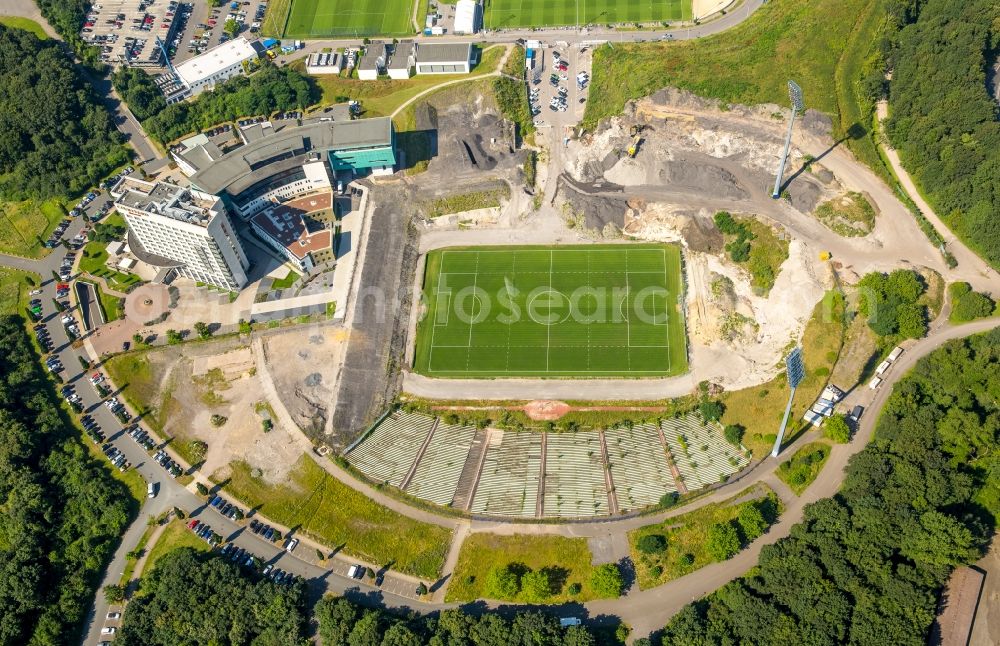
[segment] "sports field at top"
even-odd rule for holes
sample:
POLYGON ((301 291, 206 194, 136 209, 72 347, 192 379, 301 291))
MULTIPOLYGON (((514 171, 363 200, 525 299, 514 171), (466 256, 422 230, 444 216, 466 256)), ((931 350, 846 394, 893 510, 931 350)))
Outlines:
POLYGON ((485 0, 484 19, 486 27, 494 29, 529 27, 580 25, 598 25, 624 23, 651 23, 686 20, 692 20, 692 0, 485 0))
POLYGON ((335 36, 360 36, 383 35, 389 36, 410 35, 414 33, 411 18, 415 0, 271 0, 269 11, 264 23, 265 33, 292 38, 315 38, 335 36))
POLYGON ((687 371, 687 354, 682 297, 681 255, 678 246, 654 244, 451 248, 434 251, 427 256, 423 287, 424 311, 417 332, 414 371, 431 376, 458 378, 507 377, 648 377, 676 375, 687 371))

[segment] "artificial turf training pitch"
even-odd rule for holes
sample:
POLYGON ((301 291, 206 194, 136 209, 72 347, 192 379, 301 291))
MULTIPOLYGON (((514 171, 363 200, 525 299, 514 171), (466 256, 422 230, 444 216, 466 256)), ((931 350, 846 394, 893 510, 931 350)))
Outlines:
POLYGON ((692 0, 524 0, 486 0, 484 10, 484 20, 487 28, 503 28, 628 23, 651 23, 692 19, 692 0))
POLYGON ((428 253, 423 288, 426 309, 417 329, 415 371, 429 376, 458 378, 507 377, 646 377, 675 375, 687 371, 687 353, 681 294, 681 256, 677 246, 653 244, 626 244, 546 247, 535 246, 442 249, 428 253))
POLYGON ((311 38, 329 36, 404 35, 412 35, 411 15, 413 8, 413 0, 290 0, 292 4, 289 16, 283 32, 285 37, 300 37, 311 38))

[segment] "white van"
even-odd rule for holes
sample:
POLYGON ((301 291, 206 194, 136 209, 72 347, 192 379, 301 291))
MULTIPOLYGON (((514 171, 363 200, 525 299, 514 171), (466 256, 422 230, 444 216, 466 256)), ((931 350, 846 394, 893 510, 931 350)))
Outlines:
POLYGON ((869 388, 872 390, 876 390, 880 386, 882 382, 882 378, 875 376, 877 377, 873 377, 869 384, 869 388))
POLYGON ((147 483, 147 498, 155 498, 157 491, 157 484, 153 482, 147 483))

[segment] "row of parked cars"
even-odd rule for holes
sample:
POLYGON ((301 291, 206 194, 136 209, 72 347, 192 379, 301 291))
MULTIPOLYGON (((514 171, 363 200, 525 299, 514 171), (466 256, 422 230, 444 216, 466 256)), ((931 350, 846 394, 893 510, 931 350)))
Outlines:
POLYGON ((155 446, 156 442, 148 433, 137 424, 133 424, 125 429, 126 434, 147 451, 152 450, 155 446))
POLYGON ((104 442, 106 438, 102 428, 89 414, 86 414, 81 417, 81 423, 86 433, 95 443, 104 442))
POLYGON ((163 468, 164 468, 171 477, 175 478, 181 474, 182 470, 179 464, 175 461, 171 459, 169 455, 164 450, 160 449, 153 455, 153 460, 163 468))
POLYGON ((101 448, 103 452, 111 463, 113 465, 117 467, 123 472, 132 466, 130 462, 128 462, 124 453, 115 447, 110 442, 106 442, 101 448))
POLYGON ((250 551, 229 542, 220 550, 220 554, 233 562, 279 584, 290 584, 297 581, 304 582, 302 577, 284 571, 269 564, 262 567, 262 560, 250 551))
POLYGON ((68 228, 72 221, 68 219, 64 219, 58 224, 44 244, 45 247, 51 249, 57 246, 66 230, 68 228))
POLYGON ((45 353, 50 353, 53 349, 53 344, 48 331, 44 323, 39 323, 34 326, 35 335, 39 345, 45 353))
POLYGON ((222 537, 213 531, 210 525, 196 519, 192 519, 187 525, 188 529, 192 530, 196 536, 203 539, 213 547, 222 542, 222 537))

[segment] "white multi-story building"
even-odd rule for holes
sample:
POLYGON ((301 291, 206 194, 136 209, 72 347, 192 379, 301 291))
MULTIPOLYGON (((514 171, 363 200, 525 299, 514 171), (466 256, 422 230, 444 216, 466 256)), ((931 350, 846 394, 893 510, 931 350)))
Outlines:
POLYGON ((238 290, 247 283, 248 260, 221 199, 214 195, 164 182, 150 182, 129 178, 115 188, 115 207, 129 225, 129 251, 141 260, 157 267, 174 269, 182 276, 229 290, 238 290))
POLYGON ((178 78, 189 91, 191 95, 195 95, 244 72, 243 62, 257 58, 259 52, 243 37, 231 40, 190 59, 176 66, 175 71, 178 78))

